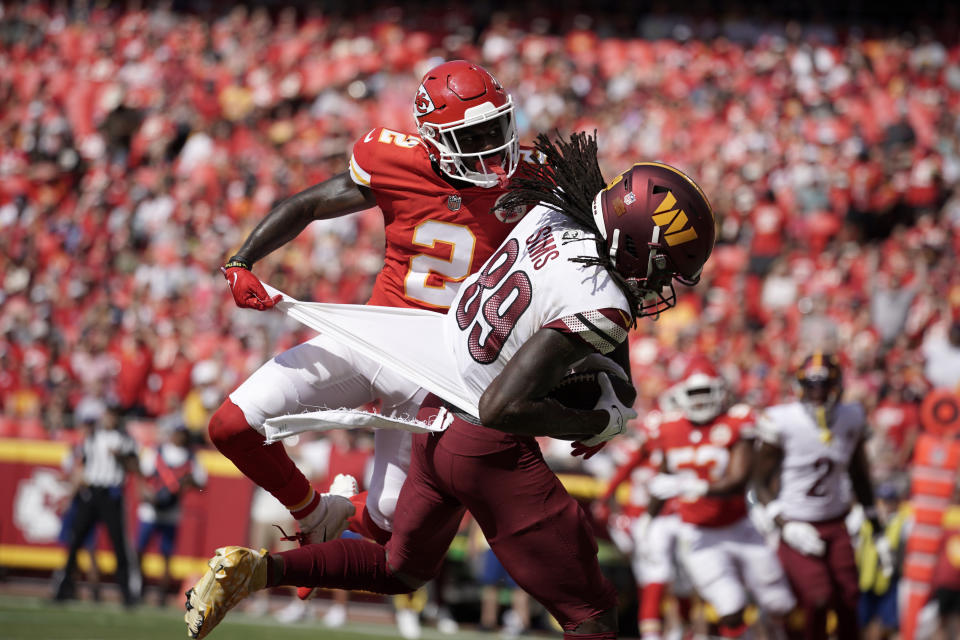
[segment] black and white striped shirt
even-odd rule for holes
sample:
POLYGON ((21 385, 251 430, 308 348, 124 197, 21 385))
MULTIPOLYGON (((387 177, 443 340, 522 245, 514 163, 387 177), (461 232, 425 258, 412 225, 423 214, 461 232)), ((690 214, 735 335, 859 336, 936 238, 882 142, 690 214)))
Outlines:
POLYGON ((125 474, 123 463, 124 458, 131 455, 136 455, 137 447, 136 443, 132 437, 126 433, 118 430, 97 428, 93 434, 84 439, 79 448, 79 453, 83 467, 82 479, 87 486, 108 488, 121 486, 124 482, 125 474))

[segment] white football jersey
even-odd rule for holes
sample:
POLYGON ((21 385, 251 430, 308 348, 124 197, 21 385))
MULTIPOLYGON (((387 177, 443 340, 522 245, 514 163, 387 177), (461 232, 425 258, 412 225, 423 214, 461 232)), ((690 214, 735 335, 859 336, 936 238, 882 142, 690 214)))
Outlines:
POLYGON ((594 234, 562 214, 538 206, 530 211, 478 272, 466 279, 446 315, 444 327, 447 346, 455 356, 459 373, 466 387, 481 395, 525 341, 545 326, 577 335, 602 353, 608 353, 625 340, 632 321, 627 299, 605 268, 570 261, 577 256, 597 257, 597 246, 594 234))
POLYGON ((829 425, 831 437, 826 442, 821 436, 821 430, 807 405, 800 401, 771 407, 763 411, 757 422, 758 434, 762 440, 782 449, 783 455, 778 501, 782 506, 783 519, 816 522, 843 516, 850 509, 852 493, 848 472, 849 465, 856 448, 866 434, 864 407, 858 403, 839 404, 833 411, 829 425))

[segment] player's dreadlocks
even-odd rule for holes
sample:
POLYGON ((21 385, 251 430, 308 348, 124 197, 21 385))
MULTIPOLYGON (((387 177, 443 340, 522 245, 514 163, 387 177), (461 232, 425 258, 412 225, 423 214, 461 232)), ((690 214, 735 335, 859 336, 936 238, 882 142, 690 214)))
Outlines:
POLYGON ((567 141, 558 136, 554 142, 547 135, 540 133, 534 144, 535 151, 542 154, 544 161, 538 164, 529 163, 512 178, 510 190, 497 205, 504 209, 541 204, 576 221, 594 233, 598 244, 598 257, 578 257, 571 260, 606 268, 614 281, 625 295, 636 322, 636 310, 641 308, 643 301, 641 292, 633 286, 617 271, 609 257, 609 251, 592 213, 592 203, 597 194, 606 186, 597 158, 598 149, 595 130, 593 136, 582 132, 574 132, 567 141))

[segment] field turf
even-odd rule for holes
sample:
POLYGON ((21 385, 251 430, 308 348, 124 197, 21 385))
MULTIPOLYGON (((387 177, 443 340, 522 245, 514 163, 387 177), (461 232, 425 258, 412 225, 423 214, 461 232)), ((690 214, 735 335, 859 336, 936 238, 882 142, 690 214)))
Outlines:
MULTIPOLYGON (((126 612, 117 604, 98 604, 82 601, 76 601, 61 605, 54 605, 43 599, 32 597, 0 596, 0 638, 7 640, 164 640, 187 638, 182 611, 145 606, 126 612)), ((395 627, 381 624, 351 623, 343 629, 329 631, 317 620, 289 625, 281 624, 266 616, 253 616, 232 612, 209 636, 211 640, 343 640, 373 640, 399 637, 395 627)), ((492 640, 499 636, 461 630, 455 638, 469 640, 492 640)), ((427 640, 451 639, 424 624, 422 639, 427 640)))

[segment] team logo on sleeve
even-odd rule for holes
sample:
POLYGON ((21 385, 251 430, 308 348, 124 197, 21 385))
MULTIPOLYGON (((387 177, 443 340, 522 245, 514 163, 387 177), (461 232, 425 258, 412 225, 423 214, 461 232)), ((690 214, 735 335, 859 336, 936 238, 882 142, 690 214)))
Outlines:
POLYGON ((521 205, 511 208, 506 208, 501 206, 500 201, 508 194, 504 193, 497 200, 492 208, 493 213, 499 221, 507 224, 511 224, 518 221, 527 213, 528 207, 521 205))
POLYGON ((425 87, 421 83, 414 101, 414 113, 415 117, 421 117, 426 115, 435 110, 435 106, 430 96, 425 87))

